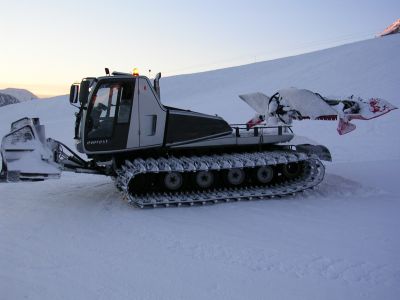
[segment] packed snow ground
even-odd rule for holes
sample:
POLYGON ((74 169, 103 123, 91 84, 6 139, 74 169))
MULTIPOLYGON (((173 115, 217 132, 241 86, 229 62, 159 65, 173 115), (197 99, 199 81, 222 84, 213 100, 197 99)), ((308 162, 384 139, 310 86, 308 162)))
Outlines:
MULTIPOLYGON (((400 165, 399 110, 385 116, 369 122, 356 122, 358 129, 346 136, 337 136, 335 122, 296 122, 295 131, 327 145, 332 150, 334 162, 327 165, 327 177, 316 191, 308 191, 298 196, 262 201, 241 202, 200 207, 140 210, 132 207, 122 200, 109 178, 65 173, 60 180, 36 183, 0 184, 0 298, 9 299, 300 299, 400 299, 400 218, 399 181, 398 172, 400 165)), ((311 89, 326 95, 359 94, 365 96, 380 96, 399 106, 400 36, 391 36, 284 59, 235 68, 163 79, 161 85, 164 103, 221 115, 233 123, 247 121, 254 113, 236 97, 242 93, 259 91, 269 94, 283 87, 292 86, 311 89)), ((0 135, 7 133, 11 121, 23 116, 39 116, 46 127, 48 135, 72 145, 73 108, 68 106, 66 96, 50 100, 37 100, 0 108, 0 135)))
POLYGON ((399 160, 377 164, 371 163, 360 167, 374 170, 374 175, 366 175, 373 184, 361 184, 366 178, 365 174, 343 177, 342 171, 350 166, 335 166, 329 168, 326 180, 317 190, 298 196, 274 200, 246 202, 189 208, 138 210, 122 201, 109 179, 103 177, 66 174, 62 180, 49 182, 45 185, 32 183, 13 184, 1 189, 0 211, 4 214, 0 221, 1 232, 0 241, 0 288, 5 299, 122 299, 384 299, 397 299, 400 294, 399 208, 398 192, 386 188, 385 178, 390 174, 397 174, 399 160))

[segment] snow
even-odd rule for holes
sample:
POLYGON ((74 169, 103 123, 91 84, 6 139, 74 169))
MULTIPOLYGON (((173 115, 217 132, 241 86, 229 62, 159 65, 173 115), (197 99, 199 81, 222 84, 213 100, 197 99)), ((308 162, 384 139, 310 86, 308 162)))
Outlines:
MULTIPOLYGON (((327 146, 332 151, 334 162, 327 165, 327 176, 317 190, 286 198, 182 208, 138 210, 123 201, 110 179, 102 176, 65 173, 61 179, 39 183, 0 184, 0 284, 1 298, 8 299, 280 299, 400 299, 400 238, 398 233, 400 204, 398 171, 400 166, 399 110, 374 120, 358 122, 356 131, 344 136, 336 135, 336 122, 318 121, 295 122, 294 131, 327 146)), ((260 91, 268 95, 282 88, 293 86, 310 89, 325 95, 356 95, 381 97, 399 107, 400 58, 397 53, 400 45, 400 35, 394 35, 294 57, 210 72, 166 78, 161 81, 162 102, 208 113, 217 113, 231 122, 244 122, 255 113, 236 95, 260 91)), ((73 146, 74 108, 69 106, 67 97, 59 97, 49 100, 36 100, 0 108, 0 135, 7 133, 11 122, 23 116, 38 116, 46 127, 47 135, 73 146)))
MULTIPOLYGON (((235 299, 264 298, 293 299, 381 299, 396 299, 400 292, 398 283, 400 279, 399 240, 397 232, 399 224, 398 213, 400 206, 396 193, 386 191, 380 180, 371 187, 362 185, 363 176, 345 177, 335 174, 341 167, 332 170, 318 190, 304 195, 276 200, 247 202, 191 208, 137 210, 122 202, 109 179, 100 177, 68 174, 62 180, 49 182, 45 185, 31 183, 13 184, 1 189, 0 211, 8 213, 0 219, 1 236, 0 287, 6 299, 54 299, 71 298, 94 299, 136 298, 145 299, 186 299, 190 298, 235 299)), ((374 170, 382 175, 397 171, 400 161, 381 164, 374 170)))

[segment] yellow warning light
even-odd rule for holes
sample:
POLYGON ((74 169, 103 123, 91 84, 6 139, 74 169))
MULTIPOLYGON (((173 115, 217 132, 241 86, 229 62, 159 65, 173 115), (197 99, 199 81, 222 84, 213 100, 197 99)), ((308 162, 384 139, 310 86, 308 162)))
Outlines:
POLYGON ((133 76, 139 76, 139 72, 138 68, 134 68, 133 71, 133 76))

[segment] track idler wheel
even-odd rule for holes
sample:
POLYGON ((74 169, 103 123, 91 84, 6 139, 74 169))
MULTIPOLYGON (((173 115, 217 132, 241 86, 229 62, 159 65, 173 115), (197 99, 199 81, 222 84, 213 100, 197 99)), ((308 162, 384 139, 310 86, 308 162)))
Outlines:
POLYGON ((291 179, 298 177, 301 173, 303 168, 303 165, 300 163, 290 163, 282 166, 282 173, 286 178, 291 179))
POLYGON ((182 187, 183 183, 183 177, 181 173, 177 172, 168 172, 164 177, 164 184, 167 189, 171 191, 176 191, 180 189, 182 187))
POLYGON ((270 166, 260 166, 256 171, 256 178, 259 183, 264 184, 271 182, 274 177, 274 169, 270 166))
POLYGON ((242 169, 236 168, 234 169, 229 169, 227 173, 227 180, 229 184, 236 186, 241 185, 244 181, 246 177, 245 171, 242 169))
POLYGON ((195 181, 197 185, 201 188, 206 189, 212 186, 214 182, 214 176, 213 172, 209 171, 201 171, 195 174, 195 181))

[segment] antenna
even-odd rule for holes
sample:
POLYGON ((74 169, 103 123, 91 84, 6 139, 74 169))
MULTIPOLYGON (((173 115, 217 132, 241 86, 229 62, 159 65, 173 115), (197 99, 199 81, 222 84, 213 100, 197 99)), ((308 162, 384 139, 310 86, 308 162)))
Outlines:
POLYGON ((110 76, 110 73, 109 68, 105 68, 105 72, 107 76, 110 76))

